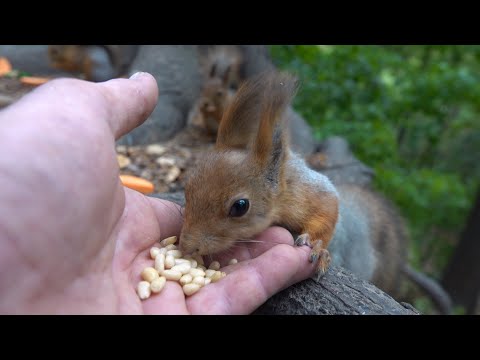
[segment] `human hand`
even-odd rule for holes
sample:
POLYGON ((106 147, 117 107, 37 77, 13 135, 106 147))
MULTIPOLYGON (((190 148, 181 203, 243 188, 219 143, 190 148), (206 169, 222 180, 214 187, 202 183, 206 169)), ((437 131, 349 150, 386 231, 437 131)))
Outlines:
POLYGON ((175 204, 146 196, 121 186, 114 141, 142 123, 153 110, 159 93, 152 75, 142 73, 130 79, 117 79, 98 84, 72 79, 52 80, 0 112, 0 143, 3 149, 0 164, 0 313, 105 313, 246 314, 251 312, 276 292, 313 274, 314 266, 308 262, 308 248, 293 248, 293 239, 286 230, 272 227, 258 237, 259 243, 253 243, 247 248, 238 248, 231 256, 246 261, 227 268, 228 276, 217 283, 211 284, 186 300, 179 284, 168 282, 163 291, 142 302, 135 291, 142 269, 149 263, 148 251, 157 240, 179 234, 182 223, 180 208, 175 204))

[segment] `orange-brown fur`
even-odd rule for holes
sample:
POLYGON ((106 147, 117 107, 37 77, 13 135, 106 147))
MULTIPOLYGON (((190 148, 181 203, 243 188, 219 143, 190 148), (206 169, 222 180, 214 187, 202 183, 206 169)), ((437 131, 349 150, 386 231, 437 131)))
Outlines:
POLYGON ((244 61, 245 61, 243 54, 238 46, 234 45, 216 45, 209 48, 205 56, 200 57, 200 64, 205 77, 210 79, 215 78, 221 79, 223 84, 227 88, 237 89, 243 80, 244 75, 243 72, 244 61))
POLYGON ((212 254, 230 249, 238 241, 250 239, 273 224, 284 226, 302 240, 307 239, 313 247, 311 254, 318 256, 317 271, 324 273, 330 262, 330 256, 335 265, 342 266, 394 296, 399 294, 399 285, 406 263, 406 236, 403 221, 389 202, 377 193, 355 185, 333 185, 325 176, 308 168, 304 160, 290 151, 283 114, 293 95, 295 86, 289 77, 270 73, 256 78, 244 85, 227 109, 220 124, 215 149, 206 155, 195 169, 186 186, 185 220, 180 239, 180 246, 187 252, 198 251, 201 255, 212 254), (249 212, 241 217, 229 217, 229 211, 234 201, 241 198, 250 200, 249 212))
MULTIPOLYGON (((298 201, 297 206, 301 206, 303 209, 302 213, 303 217, 299 216, 301 214, 296 214, 291 211, 292 207, 289 206, 289 202, 285 202, 284 209, 282 213, 285 225, 292 223, 301 224, 302 228, 298 229, 300 234, 307 233, 314 242, 322 240, 322 248, 326 249, 334 235, 335 225, 338 219, 338 198, 330 194, 320 194, 316 196, 309 193, 302 202, 298 201)), ((296 228, 291 229, 295 231, 296 228)))
POLYGON ((103 81, 120 76, 125 76, 131 61, 133 61, 138 49, 138 45, 49 45, 47 52, 51 66, 58 69, 74 73, 80 73, 86 80, 93 81, 103 81))
MULTIPOLYGON (((249 150, 254 144, 254 139, 258 140, 256 146, 266 146, 271 143, 273 130, 276 124, 283 120, 281 116, 293 97, 295 89, 295 85, 291 82, 285 82, 285 85, 280 85, 282 82, 281 78, 276 79, 272 73, 263 76, 258 76, 250 80, 241 87, 233 100, 227 108, 220 124, 216 145, 218 149, 238 149, 249 150), (279 84, 276 88, 272 85, 275 80, 279 84)), ((281 131, 282 140, 287 135, 285 131, 281 131)), ((256 153, 252 156, 257 157, 256 153)))
POLYGON ((203 125, 210 134, 215 135, 217 134, 220 122, 226 109, 231 102, 235 94, 236 90, 242 81, 242 68, 244 60, 241 52, 236 46, 218 45, 211 48, 205 58, 201 58, 201 65, 204 75, 204 84, 199 99, 195 105, 202 118, 203 125))
POLYGON ((183 249, 188 252, 198 250, 203 255, 216 253, 228 249, 235 244, 236 239, 249 239, 269 226, 272 221, 272 196, 268 193, 252 191, 252 188, 257 189, 263 188, 264 182, 257 169, 247 164, 248 155, 241 151, 214 151, 208 154, 200 161, 186 185, 185 190, 186 203, 185 208, 185 219, 182 231, 180 243, 183 249), (244 217, 236 218, 227 217, 232 200, 239 196, 247 196, 252 203, 252 210, 255 203, 255 211, 251 211, 244 217))
MULTIPOLYGON (((269 73, 253 79, 242 86, 221 121, 215 151, 206 156, 204 162, 199 164, 186 187, 185 221, 181 236, 181 246, 187 251, 198 251, 202 254, 213 253, 225 250, 234 245, 236 239, 248 239, 275 223, 283 225, 291 230, 310 234, 310 243, 314 246, 312 253, 321 254, 328 246, 333 234, 338 215, 338 201, 334 188, 326 178, 319 182, 313 181, 315 176, 322 177, 319 173, 302 178, 303 164, 289 149, 286 127, 284 123, 284 111, 290 103, 295 91, 296 85, 291 77, 283 74, 269 73), (251 207, 248 213, 241 217, 228 217, 229 210, 234 202, 240 198, 245 198, 250 201, 251 207), (318 241, 321 247, 314 247, 318 241)), ((319 268, 324 272, 328 263, 320 255, 319 268)))
POLYGON ((77 45, 48 45, 48 54, 52 67, 70 72, 78 72, 83 74, 88 81, 91 77, 92 67, 92 62, 88 54, 87 48, 85 46, 77 45))
POLYGON ((225 85, 221 79, 217 78, 213 78, 206 81, 198 102, 199 112, 201 113, 205 127, 210 134, 216 135, 218 130, 219 125, 226 108, 233 98, 235 92, 227 87, 225 85))

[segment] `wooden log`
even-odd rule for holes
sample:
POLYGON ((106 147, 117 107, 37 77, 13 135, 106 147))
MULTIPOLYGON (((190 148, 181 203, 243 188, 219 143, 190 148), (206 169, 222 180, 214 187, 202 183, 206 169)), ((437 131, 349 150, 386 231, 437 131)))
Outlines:
POLYGON ((421 314, 408 303, 399 303, 391 297, 370 283, 359 279, 350 272, 340 267, 331 267, 321 280, 309 279, 293 285, 271 297, 268 301, 255 311, 254 314, 261 315, 358 315, 416 315, 421 314))

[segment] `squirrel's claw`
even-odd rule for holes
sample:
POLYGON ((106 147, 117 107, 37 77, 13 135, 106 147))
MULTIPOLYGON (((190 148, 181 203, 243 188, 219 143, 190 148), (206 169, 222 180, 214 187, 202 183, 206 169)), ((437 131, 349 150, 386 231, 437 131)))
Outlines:
POLYGON ((312 248, 311 242, 310 241, 310 237, 308 233, 305 233, 300 235, 295 239, 294 244, 296 246, 302 246, 306 245, 312 248))
POLYGON ((317 280, 321 278, 327 272, 329 265, 331 261, 331 257, 329 251, 326 249, 321 248, 322 244, 322 240, 318 240, 314 245, 312 249, 310 254, 309 261, 313 263, 318 261, 316 269, 316 274, 317 280))

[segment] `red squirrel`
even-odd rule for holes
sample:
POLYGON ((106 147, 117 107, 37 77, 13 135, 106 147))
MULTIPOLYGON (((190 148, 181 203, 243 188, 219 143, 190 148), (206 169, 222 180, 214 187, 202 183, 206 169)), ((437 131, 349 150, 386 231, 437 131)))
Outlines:
POLYGON ((236 46, 223 45, 217 45, 209 50, 205 56, 200 59, 201 66, 204 77, 204 81, 200 96, 194 107, 194 111, 198 112, 202 119, 201 121, 209 134, 216 135, 218 130, 219 124, 226 108, 232 100, 239 85, 243 80, 243 69, 244 59, 242 53, 236 46))
POLYGON ((235 93, 235 91, 225 86, 224 80, 219 78, 210 78, 205 82, 199 99, 197 103, 198 109, 197 111, 201 114, 203 125, 209 134, 216 135, 218 130, 219 124, 226 108, 233 98, 235 93))
POLYGON ((237 45, 215 45, 207 49, 206 54, 201 56, 199 60, 202 71, 208 78, 217 78, 222 79, 223 85, 236 91, 245 78, 245 60, 244 55, 241 50, 237 45))
POLYGON ((293 77, 273 71, 259 75, 245 82, 227 108, 220 123, 215 148, 201 160, 191 174, 185 188, 185 219, 180 238, 180 246, 187 252, 197 251, 202 255, 213 254, 227 250, 239 240, 250 239, 273 224, 283 226, 296 236, 295 245, 312 245, 310 261, 317 261, 317 275, 324 274, 330 262, 347 269, 395 297, 400 296, 400 282, 404 276, 422 287, 435 302, 442 313, 450 313, 451 301, 448 294, 433 280, 411 269, 407 263, 407 239, 406 226, 394 206, 387 199, 366 187, 352 184, 333 184, 328 177, 309 168, 304 160, 290 149, 285 112, 295 93, 296 83, 293 77))
POLYGON ((86 80, 93 81, 105 81, 117 77, 126 75, 128 67, 136 55, 138 49, 138 45, 48 45, 48 56, 52 67, 66 71, 81 74, 86 80))
POLYGON ((296 92, 296 81, 286 74, 270 72, 245 81, 223 115, 218 131, 215 149, 199 163, 185 187, 185 219, 180 240, 181 247, 187 252, 197 252, 201 255, 212 254, 228 249, 235 244, 236 239, 250 238, 274 224, 281 225, 298 235, 295 242, 298 246, 305 244, 312 246, 310 261, 317 262, 317 272, 320 276, 327 271, 330 261, 330 254, 327 248, 333 236, 339 213, 339 194, 327 177, 308 168, 303 160, 289 149, 284 113, 296 92))

